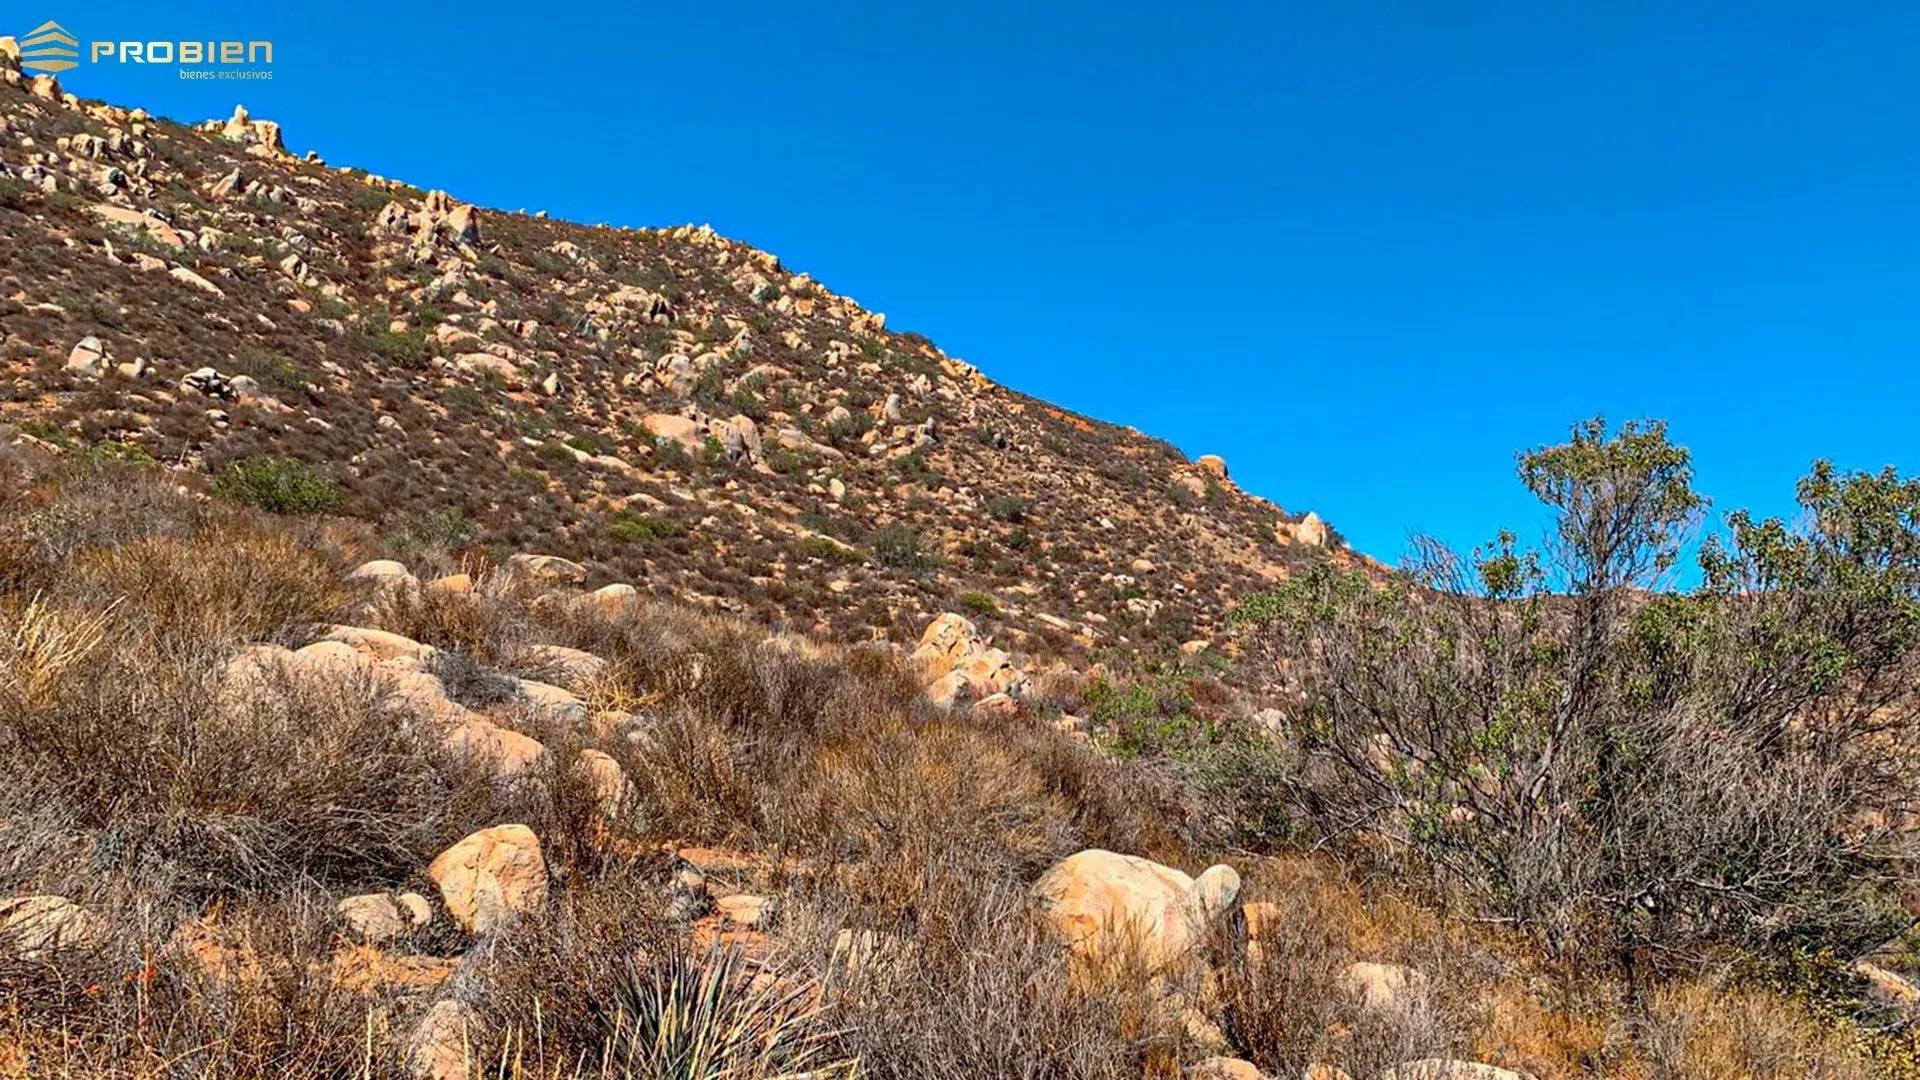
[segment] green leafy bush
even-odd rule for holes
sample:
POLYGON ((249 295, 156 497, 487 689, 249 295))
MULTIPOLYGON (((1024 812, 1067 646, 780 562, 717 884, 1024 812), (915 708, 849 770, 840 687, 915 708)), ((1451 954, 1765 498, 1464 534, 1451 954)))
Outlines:
POLYGON ((226 466, 215 479, 214 490, 217 495, 230 501, 254 506, 273 513, 323 513, 337 510, 344 504, 344 496, 330 479, 299 460, 279 457, 262 456, 239 459, 226 466))
POLYGON ((608 538, 623 543, 648 543, 675 538, 685 535, 685 526, 671 519, 641 515, 628 511, 620 511, 612 516, 606 530, 608 538))
POLYGON ((847 564, 860 562, 863 558, 859 551, 849 546, 824 536, 811 536, 802 541, 800 547, 803 553, 807 556, 820 559, 831 564, 847 564))
POLYGON ((311 382, 297 364, 283 356, 270 353, 255 353, 246 358, 240 366, 243 371, 265 384, 289 390, 304 390, 311 382))
POLYGON ((1237 619, 1300 680, 1299 726, 1315 776, 1297 775, 1285 796, 1333 832, 1372 827, 1401 837, 1431 875, 1476 897, 1490 916, 1539 930, 1556 949, 1623 961, 1633 975, 1720 942, 1765 947, 1790 939, 1857 956, 1903 924, 1894 897, 1915 856, 1912 834, 1864 825, 1904 813, 1908 751, 1919 731, 1910 660, 1920 644, 1920 483, 1886 472, 1841 474, 1822 461, 1800 485, 1798 524, 1730 514, 1728 535, 1709 537, 1700 555, 1701 584, 1685 592, 1662 587, 1702 519, 1706 500, 1693 490, 1690 455, 1656 422, 1609 429, 1598 419, 1576 425, 1568 442, 1521 455, 1520 478, 1555 516, 1545 549, 1523 549, 1509 531, 1465 557, 1423 541, 1408 574, 1383 582, 1324 562, 1241 607, 1237 619))
POLYGON ((423 331, 411 329, 396 331, 389 328, 372 333, 361 332, 354 338, 358 346, 396 367, 409 370, 421 370, 428 366, 430 351, 423 331))
POLYGON ((967 591, 960 594, 957 601, 960 607, 968 613, 977 617, 991 617, 1000 613, 997 603, 992 595, 981 591, 967 591))

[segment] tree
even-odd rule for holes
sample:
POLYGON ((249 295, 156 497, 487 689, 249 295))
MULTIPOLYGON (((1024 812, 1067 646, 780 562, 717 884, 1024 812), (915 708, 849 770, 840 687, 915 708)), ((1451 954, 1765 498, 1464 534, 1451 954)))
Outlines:
POLYGON ((1693 488, 1690 458, 1658 422, 1608 428, 1599 418, 1574 426, 1569 442, 1520 454, 1519 477, 1555 516, 1542 548, 1524 549, 1509 531, 1467 557, 1422 540, 1404 572, 1382 582, 1325 563, 1240 608, 1266 655, 1292 678, 1304 757, 1288 793, 1329 835, 1384 834, 1438 881, 1467 893, 1488 916, 1536 928, 1563 954, 1602 945, 1626 965, 1673 961, 1714 940, 1810 935, 1844 949, 1863 949, 1898 929, 1886 900, 1908 841, 1895 826, 1912 802, 1912 648, 1920 639, 1920 484, 1888 473, 1840 475, 1821 462, 1799 488, 1805 520, 1795 525, 1731 514, 1728 536, 1703 545, 1701 585, 1688 592, 1661 591, 1707 506, 1693 488))

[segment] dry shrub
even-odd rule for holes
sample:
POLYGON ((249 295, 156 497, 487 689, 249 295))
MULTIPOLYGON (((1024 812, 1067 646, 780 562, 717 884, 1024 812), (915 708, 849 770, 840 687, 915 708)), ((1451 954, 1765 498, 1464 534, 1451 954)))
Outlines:
POLYGON ((386 592, 374 598, 365 616, 368 624, 488 663, 499 663, 527 638, 528 623, 521 603, 490 592, 483 576, 480 587, 465 593, 429 589, 386 592))
POLYGON ((175 948, 166 926, 148 921, 137 903, 101 908, 108 923, 103 942, 85 953, 64 955, 58 965, 0 959, 0 1046, 11 1036, 32 1065, 26 1076, 67 1078, 193 1078, 197 1080, 247 1080, 262 1076, 315 1080, 325 1077, 399 1074, 406 1027, 391 1005, 353 993, 329 976, 336 939, 327 897, 296 892, 283 899, 251 905, 222 915, 222 942, 246 959, 229 970, 245 974, 238 978, 212 971, 189 951, 175 948))
POLYGON ((609 1059, 609 1022, 616 1008, 611 996, 617 981, 634 959, 665 954, 674 944, 674 930, 663 920, 660 901, 663 866, 625 861, 575 876, 545 919, 521 921, 505 933, 479 946, 469 962, 470 973, 454 991, 474 1000, 483 1020, 480 1059, 519 1058, 518 1076, 569 1075, 581 1062, 593 1063, 590 1075, 599 1075, 598 1064, 609 1059))
POLYGON ((1354 1076, 1371 1076, 1404 1061, 1452 1054, 1461 1020, 1446 998, 1453 950, 1444 940, 1429 937, 1396 939, 1397 952, 1355 951, 1354 942, 1372 936, 1368 909, 1357 902, 1357 892, 1344 882, 1324 880, 1304 862, 1248 888, 1249 896, 1274 905, 1275 911, 1262 921, 1259 938, 1240 948, 1217 941, 1215 954, 1224 958, 1219 992, 1223 1001, 1223 1027, 1233 1045, 1272 1076, 1298 1076, 1312 1063, 1335 1064, 1354 1076), (1427 984, 1407 988, 1387 1007, 1369 1007, 1350 992, 1344 976, 1350 964, 1360 960, 1402 962, 1426 975, 1427 984))
POLYGON ((1187 813, 1172 782, 1106 760, 1040 724, 979 721, 930 709, 905 664, 882 649, 854 649, 841 656, 820 656, 766 642, 762 631, 659 606, 611 620, 553 616, 539 633, 609 658, 611 679, 641 701, 650 723, 638 741, 607 746, 640 788, 650 830, 668 837, 770 848, 811 861, 844 862, 889 904, 912 903, 923 866, 967 862, 985 876, 1030 875, 1067 852, 1090 845, 1178 854, 1187 813))
POLYGON ((1776 996, 1760 992, 1729 992, 1700 981, 1664 986, 1653 995, 1638 1043, 1652 1075, 1666 1080, 1863 1080, 1872 1075, 1853 1047, 1852 1038, 1810 1018, 1805 1009, 1776 996))
POLYGON ((227 645, 262 640, 292 641, 308 624, 332 620, 346 599, 337 566, 290 535, 258 532, 238 523, 208 527, 190 538, 167 537, 134 541, 114 548, 89 551, 75 558, 72 592, 99 605, 121 602, 127 621, 152 636, 151 648, 227 645))
MULTIPOLYGON (((224 656, 183 642, 156 654, 149 633, 125 625, 146 615, 124 604, 115 614, 109 638, 36 699, 9 692, 0 726, 0 752, 18 770, 39 778, 40 796, 67 808, 76 826, 88 836, 95 869, 131 872, 156 891, 179 888, 196 895, 255 890, 306 877, 351 881, 394 879, 412 871, 468 827, 494 813, 497 797, 485 775, 443 754, 432 736, 390 712, 371 680, 295 678, 289 672, 267 671, 250 693, 220 686, 216 672, 224 656)), ((6 654, 1 688, 10 690, 45 673, 17 648, 6 654)), ((5 616, 0 638, 17 637, 30 610, 5 616)))
POLYGON ((83 551, 112 548, 132 541, 189 535, 205 521, 208 511, 153 469, 95 460, 25 462, 9 458, 12 469, 0 482, 0 584, 12 591, 30 593, 60 586, 67 577, 71 561, 83 551))
POLYGON ((1157 988, 1142 979, 1092 986, 1073 978, 1065 953, 1036 918, 1021 883, 1013 879, 983 880, 961 869, 933 865, 916 909, 880 929, 879 943, 850 965, 847 954, 831 956, 840 929, 866 930, 851 921, 857 908, 844 896, 787 897, 784 942, 817 970, 830 973, 826 990, 849 1046, 861 1058, 863 1075, 880 1080, 1006 1080, 1140 1077, 1145 1063, 1170 1061, 1180 1041, 1157 988))

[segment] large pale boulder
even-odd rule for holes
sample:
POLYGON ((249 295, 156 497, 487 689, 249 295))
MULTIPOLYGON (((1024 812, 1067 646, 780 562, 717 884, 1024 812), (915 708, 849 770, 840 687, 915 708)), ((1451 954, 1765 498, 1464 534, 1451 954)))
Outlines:
POLYGON ((612 617, 639 603, 640 593, 633 585, 624 583, 614 583, 602 587, 586 595, 583 600, 590 608, 603 616, 612 617))
POLYGON ((156 242, 177 250, 184 249, 185 243, 180 234, 164 221, 143 212, 107 203, 96 203, 89 208, 96 215, 113 223, 141 229, 156 242))
POLYGON ((1142 858, 1091 848, 1057 863, 1035 883, 1032 890, 1048 923, 1083 958, 1098 959, 1131 953, 1152 967, 1164 967, 1184 959, 1201 942, 1211 923, 1229 911, 1241 885, 1236 870, 1221 864, 1208 869, 1197 880, 1176 869, 1142 858))
POLYGON ((514 656, 514 666, 529 670, 544 676, 565 689, 578 693, 585 692, 603 676, 608 666, 608 661, 597 655, 579 649, 550 644, 538 644, 524 647, 514 656))
POLYGON ((380 559, 367 562, 357 567, 347 575, 347 580, 357 584, 369 586, 381 593, 394 593, 417 595, 422 587, 419 579, 402 564, 393 560, 380 559))
POLYGON ((508 562, 508 569, 514 575, 545 584, 583 584, 587 574, 586 568, 579 563, 554 555, 522 553, 511 556, 508 562))
POLYGON ((107 350, 97 336, 87 335, 73 346, 64 367, 65 371, 88 377, 98 377, 104 375, 108 367, 107 350))
POLYGON ((1000 694, 1023 695, 1027 689, 1028 681, 1024 673, 1014 666, 1010 656, 1001 649, 990 648, 968 657, 951 670, 964 679, 968 687, 976 698, 984 698, 1000 694))
POLYGON ((639 425, 654 439, 676 443, 689 452, 697 452, 704 447, 705 433, 696 421, 687 417, 670 414, 658 413, 644 416, 639 425))
POLYGON ((966 657, 984 647, 975 624, 961 615, 949 612, 940 615, 931 622, 923 633, 913 654, 914 660, 922 664, 926 678, 936 678, 950 670, 966 657))
POLYGON ((1205 1059, 1187 1068, 1184 1073, 1185 1080, 1267 1080, 1258 1068, 1250 1063, 1241 1059, 1215 1056, 1205 1059))
POLYGON ((590 711, 585 702, 573 693, 561 687, 539 681, 521 678, 516 681, 519 690, 537 712, 553 720, 568 724, 583 724, 589 719, 590 711))
POLYGON ((323 641, 338 642, 350 648, 355 652, 376 661, 390 661, 400 659, 414 660, 423 664, 432 662, 436 654, 435 648, 398 634, 373 628, 333 625, 326 628, 322 636, 323 641))
POLYGON ((577 756, 575 766, 578 774, 592 795, 598 815, 602 820, 611 821, 617 818, 627 800, 628 781, 625 772, 613 757, 599 750, 584 749, 577 756))
POLYGON ((459 926, 471 932, 485 934, 542 909, 547 899, 548 875, 538 838, 525 824, 506 824, 474 832, 436 857, 426 871, 438 887, 444 904, 459 926))
POLYGON ((1299 544, 1312 547, 1324 547, 1328 541, 1328 532, 1326 526, 1316 513, 1308 512, 1302 520, 1293 526, 1292 531, 1294 541, 1299 544))
POLYGON ((442 735, 442 744, 451 751, 465 755, 486 765, 497 779, 507 781, 521 777, 532 769, 544 754, 544 746, 537 740, 496 724, 479 715, 462 710, 442 735))
POLYGON ((1363 961, 1350 964, 1344 973, 1342 981, 1349 994, 1369 1009, 1384 1011, 1395 1011, 1407 1009, 1425 992, 1429 982, 1423 972, 1400 965, 1363 961))
POLYGON ((86 909, 63 897, 50 895, 31 895, 0 901, 0 955, 11 954, 28 961, 43 960, 61 951, 88 948, 97 942, 101 933, 100 920, 86 909))
POLYGON ((1380 1080, 1532 1080, 1528 1075, 1487 1064, 1448 1059, 1432 1058, 1405 1063, 1381 1074, 1380 1080))

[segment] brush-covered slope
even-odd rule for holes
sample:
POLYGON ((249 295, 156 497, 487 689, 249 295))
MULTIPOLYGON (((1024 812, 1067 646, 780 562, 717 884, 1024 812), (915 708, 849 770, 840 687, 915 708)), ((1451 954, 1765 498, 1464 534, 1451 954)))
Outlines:
POLYGON ((988 617, 1008 644, 1051 654, 1169 646, 1213 634, 1226 607, 1331 542, 1324 527, 1236 489, 1218 459, 1190 461, 1168 443, 1067 412, 1009 389, 762 252, 701 227, 611 230, 486 209, 283 151, 278 126, 237 117, 192 127, 76 97, 16 72, 0 91, 1 421, 60 449, 144 454, 211 480, 397 525, 440 547, 549 551, 587 563, 596 577, 852 639, 913 634, 931 612, 958 608, 988 617))

